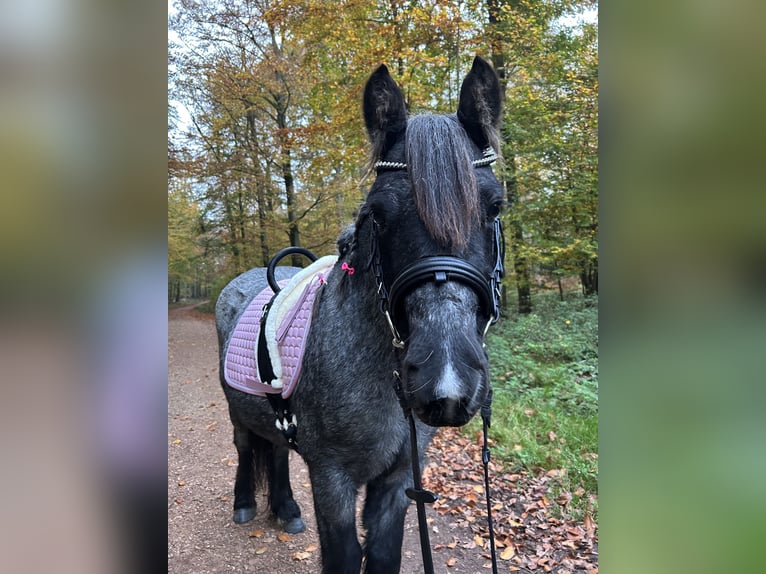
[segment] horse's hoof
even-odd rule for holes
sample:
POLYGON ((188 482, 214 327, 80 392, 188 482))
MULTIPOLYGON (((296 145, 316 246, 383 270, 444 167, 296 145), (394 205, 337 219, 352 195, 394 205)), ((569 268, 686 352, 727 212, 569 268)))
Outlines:
POLYGON ((281 521, 284 532, 291 534, 296 534, 304 531, 306 528, 305 524, 301 517, 296 517, 285 521, 281 521))
POLYGON ((255 517, 256 511, 255 507, 246 507, 244 508, 235 509, 233 513, 233 521, 238 524, 242 524, 247 522, 251 520, 255 517))

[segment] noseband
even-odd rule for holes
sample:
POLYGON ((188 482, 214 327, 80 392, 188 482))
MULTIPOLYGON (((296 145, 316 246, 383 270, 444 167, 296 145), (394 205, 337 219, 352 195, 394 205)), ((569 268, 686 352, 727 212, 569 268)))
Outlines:
MULTIPOLYGON (((493 222, 493 233, 494 267, 489 275, 483 273, 467 260, 452 256, 444 255, 423 257, 404 268, 394 279, 389 289, 384 282, 378 242, 379 231, 377 223, 373 222, 371 263, 377 284, 381 311, 385 316, 393 337, 392 343, 395 348, 403 349, 405 344, 396 325, 400 325, 404 310, 404 300, 407 295, 424 283, 432 282, 438 285, 450 281, 457 281, 471 288, 478 298, 482 314, 488 319, 481 336, 485 336, 489 326, 499 320, 500 310, 501 282, 504 275, 504 257, 505 245, 503 227, 498 215, 493 222)), ((376 171, 405 170, 408 166, 404 163, 378 161, 375 165, 376 171)), ((487 166, 498 158, 491 147, 483 152, 483 158, 472 162, 475 167, 487 166)))

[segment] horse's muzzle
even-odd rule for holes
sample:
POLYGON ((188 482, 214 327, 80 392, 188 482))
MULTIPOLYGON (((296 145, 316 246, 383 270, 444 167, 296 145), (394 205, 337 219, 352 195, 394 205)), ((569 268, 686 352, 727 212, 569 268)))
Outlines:
POLYGON ((406 401, 417 417, 429 426, 463 426, 474 416, 487 396, 489 385, 488 359, 482 344, 480 330, 480 316, 477 295, 470 287, 458 282, 448 282, 442 284, 428 283, 420 286, 409 294, 406 301, 409 331, 405 356, 403 360, 403 387, 406 401))
POLYGON ((465 425, 476 413, 477 407, 470 407, 462 401, 458 401, 451 399, 437 399, 429 403, 422 407, 413 408, 413 412, 421 421, 430 426, 438 427, 445 426, 459 427, 465 425))
POLYGON ((428 352, 426 360, 416 360, 424 354, 416 349, 411 349, 404 364, 405 377, 404 381, 405 397, 409 406, 419 419, 430 426, 461 426, 467 423, 477 412, 486 398, 489 387, 489 376, 486 356, 481 349, 475 349, 464 339, 460 349, 453 347, 448 350, 441 348, 428 352))

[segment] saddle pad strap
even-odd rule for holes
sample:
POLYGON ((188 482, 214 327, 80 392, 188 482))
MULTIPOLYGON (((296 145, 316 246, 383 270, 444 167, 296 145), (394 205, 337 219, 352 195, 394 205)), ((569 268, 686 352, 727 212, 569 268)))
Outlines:
MULTIPOLYGON (((277 330, 276 337, 278 342, 282 342, 287 334, 296 316, 301 310, 305 303, 313 283, 313 281, 305 286, 296 302, 282 321, 277 330)), ((264 325, 265 323, 265 319, 267 311, 264 315, 264 325)))
POLYGON ((263 309, 263 313, 260 319, 260 325, 259 334, 257 342, 257 363, 258 377, 262 383, 270 386, 276 378, 266 341, 265 328, 267 318, 274 299, 273 297, 263 309))

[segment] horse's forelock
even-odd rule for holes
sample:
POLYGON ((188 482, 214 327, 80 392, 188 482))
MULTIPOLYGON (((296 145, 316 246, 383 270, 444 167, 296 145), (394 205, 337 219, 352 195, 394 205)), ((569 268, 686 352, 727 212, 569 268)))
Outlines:
POLYGON ((429 232, 439 244, 459 250, 466 246, 473 226, 479 219, 479 194, 467 136, 455 116, 424 114, 413 117, 409 122, 406 133, 406 160, 412 185, 417 211, 429 232))

